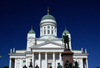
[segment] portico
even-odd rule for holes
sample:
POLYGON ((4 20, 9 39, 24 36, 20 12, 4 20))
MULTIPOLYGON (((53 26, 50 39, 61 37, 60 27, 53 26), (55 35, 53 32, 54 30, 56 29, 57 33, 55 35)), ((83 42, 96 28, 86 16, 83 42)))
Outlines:
MULTIPOLYGON (((50 65, 52 68, 56 68, 57 66, 57 64, 58 62, 62 64, 62 61, 61 52, 33 52, 32 55, 32 64, 34 68, 37 64, 39 67, 40 68, 48 68, 49 65, 47 64, 52 64, 50 65), (38 60, 35 59, 36 57, 37 59, 38 60)), ((27 62, 26 64, 28 64, 27 62)))

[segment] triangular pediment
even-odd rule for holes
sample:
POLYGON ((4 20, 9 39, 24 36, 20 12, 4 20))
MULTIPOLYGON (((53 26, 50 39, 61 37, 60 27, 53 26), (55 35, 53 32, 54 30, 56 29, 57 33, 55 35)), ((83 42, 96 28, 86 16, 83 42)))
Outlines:
POLYGON ((48 41, 50 42, 46 42, 35 46, 30 47, 33 48, 64 48, 64 46, 60 44, 54 42, 48 41))

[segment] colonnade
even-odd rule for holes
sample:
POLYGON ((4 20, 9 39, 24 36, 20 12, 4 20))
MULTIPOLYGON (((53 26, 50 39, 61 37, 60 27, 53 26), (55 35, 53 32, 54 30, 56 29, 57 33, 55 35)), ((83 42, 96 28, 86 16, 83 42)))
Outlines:
MULTIPOLYGON (((56 68, 56 61, 55 57, 55 53, 54 51, 52 57, 53 55, 53 64, 52 68, 56 68)), ((38 55, 39 65, 38 63, 39 68, 42 68, 41 63, 41 52, 39 52, 38 55)), ((49 68, 47 67, 48 65, 47 52, 45 52, 45 64, 44 62, 45 68, 49 68)), ((35 67, 35 56, 33 51, 32 56, 32 60, 33 68, 35 67)), ((61 66, 62 64, 61 51, 59 54, 59 59, 61 66)), ((26 66, 28 66, 27 63, 28 59, 26 57, 26 66)))

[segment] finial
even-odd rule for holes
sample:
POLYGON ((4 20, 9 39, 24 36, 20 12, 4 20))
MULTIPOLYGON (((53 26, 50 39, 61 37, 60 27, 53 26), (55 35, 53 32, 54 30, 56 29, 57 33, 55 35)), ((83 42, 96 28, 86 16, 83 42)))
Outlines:
POLYGON ((85 53, 87 53, 87 49, 85 49, 85 53))
POLYGON ((81 48, 82 53, 83 52, 83 48, 81 48))
POLYGON ((66 27, 65 25, 65 29, 66 31, 66 27))
POLYGON ((12 49, 10 49, 10 53, 12 53, 12 49))
POLYGON ((13 52, 15 52, 15 48, 13 48, 13 52))
POLYGON ((49 8, 48 6, 47 14, 49 14, 49 8))
POLYGON ((31 30, 33 30, 33 26, 31 26, 31 30))

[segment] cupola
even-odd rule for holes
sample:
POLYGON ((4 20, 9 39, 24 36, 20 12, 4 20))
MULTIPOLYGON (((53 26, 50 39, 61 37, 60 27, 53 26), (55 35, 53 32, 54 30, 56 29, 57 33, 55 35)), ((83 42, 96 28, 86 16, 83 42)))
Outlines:
POLYGON ((40 23, 40 38, 47 39, 48 39, 50 36, 52 40, 53 39, 57 37, 57 24, 55 18, 51 15, 49 13, 49 8, 47 11, 47 15, 44 15, 41 20, 40 23))

